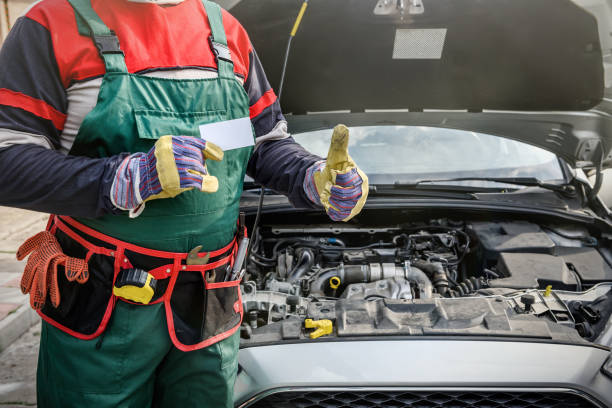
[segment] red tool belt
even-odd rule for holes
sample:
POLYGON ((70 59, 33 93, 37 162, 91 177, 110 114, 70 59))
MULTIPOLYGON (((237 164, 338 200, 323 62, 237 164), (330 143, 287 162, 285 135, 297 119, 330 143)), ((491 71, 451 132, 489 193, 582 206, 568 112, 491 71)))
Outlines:
MULTIPOLYGON (((233 265, 237 244, 235 238, 223 248, 209 252, 209 262, 204 265, 186 265, 187 253, 175 253, 149 249, 127 243, 100 233, 68 217, 51 215, 47 228, 57 239, 65 256, 85 260, 89 270, 89 278, 85 281, 70 280, 63 264, 56 265, 57 278, 61 301, 56 307, 50 298, 38 312, 45 321, 71 335, 84 340, 92 339, 103 333, 111 317, 117 298, 112 291, 115 280, 122 269, 140 268, 149 272, 157 281, 156 293, 149 305, 164 302, 169 334, 175 346, 182 351, 190 351, 206 347, 230 336, 240 327, 243 311, 239 280, 232 281, 208 282, 206 278, 207 272, 215 269, 217 279, 222 281, 227 267, 233 265)), ((33 248, 31 257, 36 256, 38 248, 33 248)))

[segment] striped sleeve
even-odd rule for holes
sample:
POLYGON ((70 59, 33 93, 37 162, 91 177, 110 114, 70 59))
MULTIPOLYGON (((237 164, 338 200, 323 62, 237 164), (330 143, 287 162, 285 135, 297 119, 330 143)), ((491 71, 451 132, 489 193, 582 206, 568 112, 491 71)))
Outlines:
POLYGON ((263 141, 253 154, 248 164, 247 173, 257 183, 287 196, 292 205, 297 208, 318 208, 308 197, 303 187, 304 178, 309 167, 323 158, 314 155, 307 151, 291 137, 278 140, 263 141))
POLYGON ((58 151, 31 144, 17 144, 0 149, 0 205, 65 215, 88 217, 96 217, 106 214, 115 214, 122 211, 114 207, 110 197, 111 185, 118 167, 128 154, 117 155, 106 158, 93 158, 63 154, 58 151))
POLYGON ((249 97, 250 112, 250 116, 258 143, 264 140, 269 140, 272 133, 275 139, 280 139, 288 137, 288 133, 278 133, 278 124, 285 121, 276 95, 269 83, 266 76, 261 63, 255 51, 251 48, 249 55, 249 68, 248 75, 244 83, 244 87, 249 97))
POLYGON ((60 136, 65 124, 68 104, 66 93, 60 77, 50 34, 46 27, 26 16, 18 19, 5 41, 0 52, 0 205, 77 216, 94 217, 119 211, 113 206, 109 196, 112 179, 119 164, 126 155, 121 155, 98 159, 70 156, 51 149, 59 148, 60 136))
POLYGON ((308 199, 302 186, 307 168, 322 159, 308 152, 291 138, 287 130, 287 123, 284 117, 277 97, 269 83, 255 51, 251 49, 249 56, 249 71, 244 86, 249 97, 251 121, 255 130, 256 140, 256 148, 248 163, 247 174, 258 183, 279 193, 286 195, 294 206, 300 208, 314 208, 313 203, 308 199))
POLYGON ((59 75, 50 35, 46 27, 27 17, 20 17, 9 33, 0 51, 0 66, 7 69, 0 69, 0 148, 16 144, 32 143, 51 148, 59 147, 60 135, 66 119, 67 103, 67 96, 59 75))

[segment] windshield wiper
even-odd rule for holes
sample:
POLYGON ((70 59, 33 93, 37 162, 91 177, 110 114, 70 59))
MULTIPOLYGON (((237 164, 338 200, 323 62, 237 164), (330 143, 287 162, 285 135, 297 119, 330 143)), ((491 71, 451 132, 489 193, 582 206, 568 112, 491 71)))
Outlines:
POLYGON ((371 196, 376 195, 390 197, 396 196, 399 197, 408 197, 417 198, 421 197, 434 198, 439 198, 476 200, 478 199, 471 190, 469 192, 465 187, 459 186, 445 186, 441 188, 433 189, 429 189, 419 186, 396 183, 394 184, 371 184, 369 187, 369 192, 371 196))
POLYGON ((413 183, 408 183, 396 182, 396 184, 411 186, 416 188, 423 187, 428 184, 449 182, 470 181, 484 181, 523 186, 530 187, 538 187, 568 195, 574 195, 576 191, 574 186, 567 184, 558 184, 546 183, 534 177, 460 177, 456 178, 439 179, 423 180, 419 180, 413 183))

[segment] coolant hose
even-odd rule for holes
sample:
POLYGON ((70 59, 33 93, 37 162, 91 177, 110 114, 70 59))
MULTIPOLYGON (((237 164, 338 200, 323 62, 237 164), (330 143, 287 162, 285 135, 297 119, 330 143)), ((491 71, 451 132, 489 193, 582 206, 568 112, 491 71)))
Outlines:
POLYGON ((448 278, 446 272, 442 263, 438 262, 430 262, 419 260, 412 262, 413 266, 423 271, 430 277, 431 277, 431 281, 439 294, 443 297, 446 297, 448 291, 449 285, 448 278))
POLYGON ((416 282, 419 286, 421 298, 428 299, 432 297, 433 287, 432 283, 427 274, 417 267, 402 267, 390 265, 390 268, 386 268, 379 264, 373 264, 371 265, 348 265, 324 271, 312 282, 310 294, 316 296, 324 296, 329 284, 329 279, 335 276, 339 278, 343 286, 355 283, 364 283, 392 278, 404 278, 410 281, 416 282), (372 271, 376 265, 376 274, 372 271))
POLYGON ((432 299, 433 286, 431 281, 425 273, 424 271, 416 267, 408 267, 405 271, 405 278, 410 281, 413 281, 417 283, 420 291, 420 298, 425 299, 432 299))
POLYGON ((302 277, 310 270, 314 262, 315 257, 311 249, 303 249, 300 254, 296 267, 289 272, 288 277, 288 282, 292 283, 296 281, 302 277))

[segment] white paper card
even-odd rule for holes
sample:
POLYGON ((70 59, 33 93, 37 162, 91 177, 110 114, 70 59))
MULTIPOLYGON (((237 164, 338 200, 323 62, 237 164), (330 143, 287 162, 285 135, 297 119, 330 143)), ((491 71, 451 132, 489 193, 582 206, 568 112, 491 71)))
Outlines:
POLYGON ((200 135, 202 139, 212 142, 220 147, 224 151, 226 151, 254 145, 254 137, 252 129, 251 122, 249 117, 230 120, 212 123, 199 126, 200 135))

